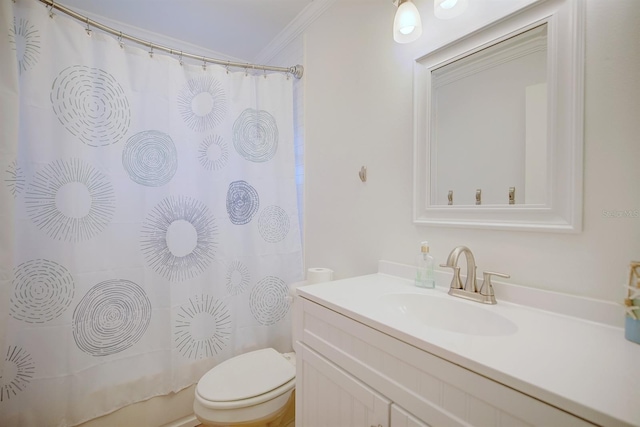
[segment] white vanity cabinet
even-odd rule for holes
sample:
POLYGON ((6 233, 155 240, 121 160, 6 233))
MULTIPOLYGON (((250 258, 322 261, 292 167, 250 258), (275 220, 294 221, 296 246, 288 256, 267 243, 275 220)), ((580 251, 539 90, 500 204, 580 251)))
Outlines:
POLYGON ((300 296, 296 301, 294 319, 294 342, 297 358, 296 427, 361 427, 489 426, 588 426, 593 425, 584 420, 420 349, 377 330, 374 323, 369 326, 300 296))

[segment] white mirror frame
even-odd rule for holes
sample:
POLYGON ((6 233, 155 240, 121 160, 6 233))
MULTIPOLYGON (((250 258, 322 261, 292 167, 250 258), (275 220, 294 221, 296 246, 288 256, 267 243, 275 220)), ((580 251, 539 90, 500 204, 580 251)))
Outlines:
POLYGON ((542 0, 417 59, 414 66, 414 224, 441 226, 564 232, 580 232, 582 228, 584 87, 584 22, 585 8, 583 0, 542 0), (445 206, 432 204, 430 195, 431 187, 430 161, 431 135, 430 128, 431 106, 431 71, 545 22, 548 26, 547 67, 548 108, 547 167, 547 202, 543 205, 484 205, 445 206))

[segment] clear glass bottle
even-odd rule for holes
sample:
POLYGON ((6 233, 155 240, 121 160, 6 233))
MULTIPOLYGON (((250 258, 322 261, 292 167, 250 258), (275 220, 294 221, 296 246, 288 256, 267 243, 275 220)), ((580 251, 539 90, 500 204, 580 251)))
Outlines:
POLYGON ((423 241, 421 244, 421 250, 417 257, 416 264, 416 272, 415 285, 424 288, 435 288, 434 267, 434 258, 429 253, 429 245, 427 241, 423 241))

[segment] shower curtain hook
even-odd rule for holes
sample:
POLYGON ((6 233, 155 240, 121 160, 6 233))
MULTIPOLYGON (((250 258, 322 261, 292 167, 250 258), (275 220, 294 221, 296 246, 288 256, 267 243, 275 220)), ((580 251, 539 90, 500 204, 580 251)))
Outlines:
POLYGON ((245 66, 245 77, 248 77, 248 68, 249 67, 245 66))
POLYGON ((149 54, 150 58, 153 58, 154 52, 153 54, 153 49, 154 47, 152 43, 150 43, 150 49, 149 54))
POLYGON ((263 76, 266 80, 267 77, 266 68, 263 68, 263 76))
POLYGON ((53 0, 52 1, 49 7, 49 16, 52 20, 53 19, 55 15, 54 11, 55 3, 53 0))
POLYGON ((87 25, 85 30, 88 36, 91 37, 92 33, 92 29, 91 31, 89 23, 89 19, 90 18, 86 17, 86 25, 87 25))
POLYGON ((183 52, 181 51, 180 50, 179 61, 180 66, 183 66, 184 62, 183 61, 183 52))
POLYGON ((225 67, 226 71, 226 74, 229 74, 230 72, 229 68, 230 64, 230 61, 227 61, 227 63, 225 67))
POLYGON ((207 66, 206 61, 204 56, 202 57, 203 63, 202 67, 203 71, 206 71, 207 70, 207 66))
POLYGON ((123 35, 121 31, 120 31, 118 39, 118 42, 121 49, 125 48, 124 47, 123 35))

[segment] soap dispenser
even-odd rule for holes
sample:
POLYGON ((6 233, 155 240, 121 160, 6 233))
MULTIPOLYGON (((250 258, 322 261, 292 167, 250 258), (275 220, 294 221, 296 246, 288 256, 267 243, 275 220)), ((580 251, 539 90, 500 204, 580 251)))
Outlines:
POLYGON ((421 244, 421 249, 416 261, 416 272, 415 285, 424 288, 435 288, 434 269, 434 258, 429 253, 429 245, 427 241, 423 241, 421 244))

